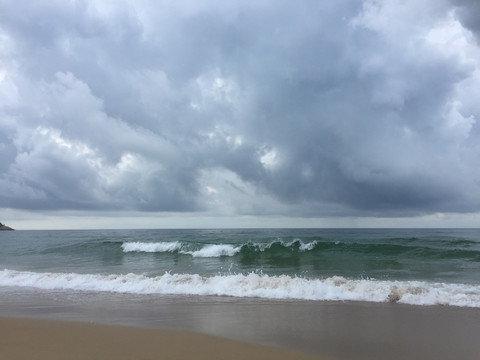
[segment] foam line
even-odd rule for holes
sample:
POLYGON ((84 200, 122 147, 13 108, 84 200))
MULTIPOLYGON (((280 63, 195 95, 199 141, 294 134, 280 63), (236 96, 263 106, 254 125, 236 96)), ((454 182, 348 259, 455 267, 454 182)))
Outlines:
POLYGON ((139 294, 217 295, 239 297, 254 297, 274 299, 328 300, 382 302, 395 302, 419 305, 447 305, 467 307, 480 307, 480 285, 433 283, 421 281, 381 281, 369 279, 354 280, 336 276, 323 279, 311 279, 286 276, 271 276, 258 273, 221 275, 203 277, 197 274, 175 274, 167 273, 154 277, 134 274, 118 275, 47 273, 16 271, 6 269, 0 272, 0 286, 9 286, 32 287, 49 290, 64 289, 82 291, 117 292, 139 294))

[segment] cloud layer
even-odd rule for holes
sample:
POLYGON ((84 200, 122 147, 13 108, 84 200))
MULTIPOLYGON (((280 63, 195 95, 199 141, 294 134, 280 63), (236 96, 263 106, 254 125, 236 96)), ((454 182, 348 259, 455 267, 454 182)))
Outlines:
POLYGON ((316 216, 334 215, 363 216, 413 216, 438 212, 480 212, 480 126, 480 27, 478 2, 464 0, 390 1, 237 1, 50 1, 23 7, 0 0, 0 207, 36 210, 200 211, 221 214, 316 216))

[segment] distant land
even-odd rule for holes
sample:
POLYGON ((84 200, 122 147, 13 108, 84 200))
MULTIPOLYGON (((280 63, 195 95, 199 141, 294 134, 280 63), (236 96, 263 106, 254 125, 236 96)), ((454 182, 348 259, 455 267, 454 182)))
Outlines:
POLYGON ((5 225, 0 222, 0 231, 7 230, 15 230, 11 228, 10 227, 5 225))

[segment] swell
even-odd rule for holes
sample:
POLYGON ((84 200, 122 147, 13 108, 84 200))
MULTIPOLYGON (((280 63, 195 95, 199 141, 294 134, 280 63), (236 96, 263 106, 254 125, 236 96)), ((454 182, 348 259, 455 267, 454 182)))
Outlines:
POLYGON ((40 254, 85 254, 92 253, 105 252, 120 251, 123 242, 119 241, 111 241, 108 240, 104 241, 99 241, 81 242, 55 246, 50 247, 40 252, 40 254))
POLYGON ((263 243, 255 242, 249 242, 241 244, 209 244, 189 242, 125 242, 121 245, 123 252, 166 253, 175 253, 197 257, 220 257, 227 256, 253 259, 258 258, 278 258, 323 255, 362 256, 391 258, 400 257, 405 257, 418 260, 451 260, 460 259, 465 261, 480 262, 480 248, 476 242, 445 242, 442 246, 426 244, 415 244, 415 241, 404 241, 400 243, 368 243, 312 240, 314 241, 304 242, 298 238, 290 241, 278 240, 263 243))

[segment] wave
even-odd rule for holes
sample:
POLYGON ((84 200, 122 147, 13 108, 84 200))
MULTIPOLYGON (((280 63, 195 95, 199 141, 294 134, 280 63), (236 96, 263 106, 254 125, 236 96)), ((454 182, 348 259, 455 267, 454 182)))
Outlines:
POLYGON ((129 242, 123 243, 121 247, 125 253, 132 252, 160 253, 164 253, 166 252, 171 253, 175 252, 188 255, 195 257, 210 257, 233 256, 240 251, 241 247, 236 247, 229 244, 224 244, 214 245, 216 244, 205 245, 196 250, 188 250, 188 245, 177 242, 158 242, 154 243, 136 242, 129 242))
POLYGON ((226 244, 214 245, 207 245, 199 250, 195 251, 188 252, 190 251, 181 252, 185 254, 190 254, 194 257, 210 257, 229 256, 233 256, 238 253, 241 249, 241 247, 236 247, 232 245, 226 244))
POLYGON ((313 250, 318 245, 318 241, 304 243, 300 240, 296 239, 289 242, 280 241, 280 240, 267 243, 247 243, 239 245, 229 244, 208 244, 181 242, 177 241, 173 242, 125 242, 120 246, 125 253, 132 252, 160 253, 167 252, 176 252, 191 255, 195 257, 208 257, 233 256, 241 252, 245 254, 249 252, 255 252, 253 253, 283 250, 296 251, 304 252, 313 250))
POLYGON ((407 243, 365 243, 333 241, 320 241, 314 240, 306 242, 296 238, 290 241, 278 240, 262 243, 249 242, 241 244, 208 244, 189 242, 125 242, 121 245, 123 252, 168 253, 176 253, 198 257, 216 257, 240 255, 246 257, 262 256, 267 257, 288 256, 298 254, 311 254, 334 253, 385 256, 395 257, 404 256, 422 259, 456 259, 460 258, 467 261, 480 262, 480 250, 476 242, 469 243, 463 242, 459 244, 450 241, 448 246, 436 247, 425 244, 414 244, 412 240, 407 243))
POLYGON ((150 253, 161 252, 173 252, 179 250, 181 247, 181 243, 177 241, 173 242, 158 242, 154 243, 136 242, 126 242, 122 244, 122 248, 124 252, 146 252, 150 253))
POLYGON ((420 281, 382 281, 370 279, 353 280, 338 276, 321 279, 310 279, 285 275, 271 276, 257 273, 220 275, 206 277, 195 274, 174 274, 168 273, 153 277, 135 274, 117 275, 50 273, 43 273, 9 270, 0 271, 0 286, 31 287, 48 290, 65 290, 110 292, 142 294, 210 295, 240 297, 254 297, 270 299, 288 299, 326 301, 342 301, 395 302, 416 305, 445 305, 467 307, 480 307, 480 285, 435 283, 420 281))

